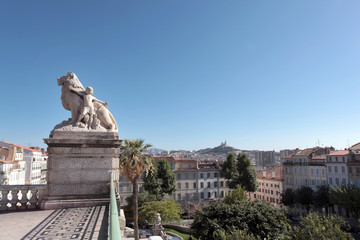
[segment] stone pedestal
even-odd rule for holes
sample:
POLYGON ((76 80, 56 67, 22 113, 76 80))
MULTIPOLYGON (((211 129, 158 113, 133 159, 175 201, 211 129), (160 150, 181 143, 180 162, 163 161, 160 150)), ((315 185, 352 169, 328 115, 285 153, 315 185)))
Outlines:
MULTIPOLYGON (((44 142, 48 145, 47 182, 45 196, 41 204, 41 209, 54 209, 74 207, 81 207, 94 206, 108 204, 110 200, 110 187, 111 173, 114 173, 115 188, 118 188, 119 170, 119 149, 121 142, 118 138, 118 133, 114 131, 60 131, 54 130, 44 142)), ((117 194, 119 189, 116 189, 117 194)))

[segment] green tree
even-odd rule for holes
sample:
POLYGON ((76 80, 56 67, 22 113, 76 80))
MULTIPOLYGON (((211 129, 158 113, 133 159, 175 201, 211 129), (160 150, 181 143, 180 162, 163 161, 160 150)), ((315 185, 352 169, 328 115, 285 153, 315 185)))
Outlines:
MULTIPOLYGON (((155 195, 149 194, 149 193, 145 191, 146 192, 139 193, 138 196, 138 208, 140 208, 145 205, 145 203, 151 202, 154 201, 158 201, 163 200, 158 198, 160 197, 155 195)), ((133 206, 133 196, 130 196, 126 198, 127 206, 128 208, 132 208, 133 206)))
POLYGON ((314 206, 318 208, 325 208, 326 214, 328 214, 328 208, 332 206, 331 202, 330 201, 330 191, 328 186, 327 186, 321 185, 314 194, 313 198, 314 202, 314 206))
POLYGON ((296 201, 296 192, 295 192, 290 188, 286 189, 281 195, 281 200, 282 204, 284 204, 286 206, 292 206, 296 201))
POLYGON ((223 197, 223 202, 227 204, 232 204, 237 202, 238 201, 244 201, 248 200, 248 198, 246 194, 244 189, 240 186, 242 185, 238 185, 236 189, 232 190, 226 194, 224 198, 223 197))
POLYGON ((349 185, 347 186, 343 186, 335 188, 332 188, 330 192, 330 202, 335 205, 337 205, 343 208, 354 217, 359 221, 360 215, 360 188, 358 188, 353 185, 349 185))
POLYGON ((236 185, 241 185, 246 191, 251 192, 256 192, 258 184, 257 183, 257 176, 256 171, 252 168, 251 163, 249 159, 246 154, 239 154, 235 160, 235 154, 231 153, 227 156, 227 159, 224 163, 222 170, 224 177, 229 180, 229 188, 234 189, 238 186, 236 185))
POLYGON ((138 221, 138 181, 140 177, 145 171, 145 175, 152 166, 152 162, 150 157, 146 155, 146 149, 152 146, 149 144, 144 145, 144 140, 140 139, 135 140, 125 140, 122 146, 120 147, 121 151, 120 157, 119 166, 121 170, 127 179, 132 183, 133 189, 133 204, 134 226, 134 234, 135 240, 139 240, 138 221))
POLYGON ((300 203, 302 205, 306 206, 308 213, 310 210, 310 206, 313 202, 313 192, 312 188, 305 186, 303 186, 297 190, 296 193, 296 202, 300 203))
POLYGON ((226 160, 223 165, 222 169, 222 173, 225 178, 231 180, 231 179, 235 179, 238 177, 237 170, 236 158, 235 154, 231 152, 228 156, 226 160))
POLYGON ((212 240, 218 239, 213 235, 216 230, 222 230, 229 233, 235 229, 248 232, 256 237, 274 239, 278 237, 286 230, 287 224, 287 219, 283 212, 281 212, 263 201, 239 201, 231 205, 220 202, 214 203, 207 207, 203 208, 203 210, 196 213, 191 227, 195 232, 196 237, 202 240, 212 240))
POLYGON ((151 194, 155 195, 160 197, 157 199, 162 199, 167 194, 171 194, 175 192, 176 190, 176 186, 175 184, 176 180, 174 172, 171 169, 171 167, 169 163, 166 159, 160 159, 158 163, 156 165, 154 159, 153 165, 154 167, 150 170, 148 175, 147 175, 143 178, 144 182, 144 189, 151 194))
POLYGON ((225 232, 224 230, 220 229, 218 230, 216 230, 213 234, 214 239, 223 240, 261 240, 261 238, 259 237, 254 236, 252 233, 249 233, 245 230, 243 231, 235 229, 230 232, 225 232))
POLYGON ((157 200, 161 200, 160 187, 161 189, 160 181, 158 178, 158 171, 156 163, 154 159, 152 159, 152 163, 153 167, 149 170, 147 175, 143 176, 143 186, 145 191, 151 195, 152 195, 156 196, 157 200))
POLYGON ((163 222, 174 222, 174 221, 178 222, 181 220, 180 216, 183 212, 180 204, 175 201, 175 200, 168 198, 166 200, 162 201, 154 201, 145 203, 145 205, 140 208, 139 215, 139 222, 142 224, 153 224, 154 222, 155 215, 156 213, 160 213, 161 218, 163 222))
POLYGON ((300 218, 300 225, 292 228, 289 232, 288 238, 291 240, 347 240, 353 239, 352 235, 342 230, 344 228, 348 230, 350 229, 350 227, 343 218, 335 215, 331 215, 326 217, 317 215, 316 213, 310 213, 305 217, 300 218))

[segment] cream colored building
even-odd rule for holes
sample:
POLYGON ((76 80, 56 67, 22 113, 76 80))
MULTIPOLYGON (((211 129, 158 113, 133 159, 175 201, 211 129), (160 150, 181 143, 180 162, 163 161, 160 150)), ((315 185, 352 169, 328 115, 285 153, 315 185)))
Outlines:
POLYGON ((278 208, 282 208, 281 199, 281 194, 284 189, 284 167, 283 166, 274 168, 270 169, 257 171, 257 175, 258 187, 257 191, 253 193, 249 193, 250 198, 253 200, 257 199, 258 200, 263 200, 278 208))

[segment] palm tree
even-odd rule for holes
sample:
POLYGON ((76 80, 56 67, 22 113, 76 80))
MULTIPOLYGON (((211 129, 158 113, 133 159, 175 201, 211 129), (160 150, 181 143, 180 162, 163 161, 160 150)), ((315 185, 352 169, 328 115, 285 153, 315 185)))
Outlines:
POLYGON ((124 140, 123 145, 119 148, 121 149, 120 160, 120 169, 128 180, 132 183, 133 189, 133 204, 134 226, 134 234, 135 240, 139 240, 138 221, 138 181, 140 177, 143 173, 147 174, 148 170, 151 169, 152 165, 151 157, 146 154, 146 150, 153 145, 148 144, 144 145, 144 140, 140 139, 134 140, 124 140))

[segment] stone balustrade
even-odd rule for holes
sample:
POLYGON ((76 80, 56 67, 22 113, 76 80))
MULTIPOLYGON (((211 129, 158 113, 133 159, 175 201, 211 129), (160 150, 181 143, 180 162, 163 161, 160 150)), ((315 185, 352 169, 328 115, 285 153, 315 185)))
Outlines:
POLYGON ((45 190, 45 185, 0 185, 0 211, 23 210, 27 210, 38 209, 40 208, 40 204, 44 196, 45 190))

